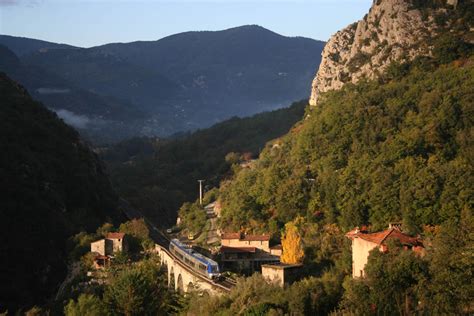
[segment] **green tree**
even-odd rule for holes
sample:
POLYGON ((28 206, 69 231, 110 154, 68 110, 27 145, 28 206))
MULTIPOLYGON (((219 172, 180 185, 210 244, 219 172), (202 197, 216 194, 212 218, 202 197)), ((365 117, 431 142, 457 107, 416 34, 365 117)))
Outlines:
POLYGON ((97 297, 93 295, 89 294, 81 294, 76 302, 71 299, 64 309, 64 314, 67 316, 99 316, 108 315, 106 307, 101 300, 97 297))
POLYGON ((474 219, 470 209, 464 209, 460 221, 451 220, 442 225, 433 243, 433 250, 430 265, 430 270, 432 277, 431 282, 429 283, 426 301, 426 307, 435 314, 462 314, 467 313, 472 306, 472 297, 474 297, 474 253, 473 249, 474 241, 474 219))
POLYGON ((184 203, 179 211, 179 215, 183 222, 183 226, 187 227, 192 234, 196 234, 200 233, 203 229, 206 223, 207 218, 206 216, 206 212, 201 205, 200 206, 198 201, 194 203, 184 203))
POLYGON ((136 252, 142 249, 147 250, 154 246, 153 242, 149 236, 149 231, 148 227, 143 218, 139 219, 133 219, 121 224, 119 228, 119 231, 128 235, 129 248, 131 252, 136 252))
POLYGON ((170 306, 170 299, 166 284, 162 275, 160 275, 158 265, 153 261, 146 261, 138 266, 123 270, 113 277, 110 283, 106 288, 104 295, 104 302, 112 315, 124 315, 128 316, 137 315, 153 315, 166 313, 170 306))
POLYGON ((96 232, 97 235, 102 237, 106 237, 106 235, 114 230, 114 228, 113 224, 109 223, 105 223, 97 229, 96 232))
POLYGON ((405 251, 399 243, 391 242, 388 246, 388 252, 384 253, 377 248, 371 251, 369 256, 368 263, 365 268, 366 275, 364 279, 347 281, 344 284, 346 291, 344 295, 343 307, 355 313, 366 314, 374 313, 384 315, 409 315, 415 312, 418 308, 418 303, 423 295, 422 291, 429 278, 427 263, 412 251, 405 251))

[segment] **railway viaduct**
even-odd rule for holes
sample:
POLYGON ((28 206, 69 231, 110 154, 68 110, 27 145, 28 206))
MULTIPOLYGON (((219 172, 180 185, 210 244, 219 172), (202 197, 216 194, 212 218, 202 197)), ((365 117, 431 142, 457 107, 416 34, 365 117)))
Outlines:
POLYGON ((208 293, 210 295, 222 294, 230 291, 230 286, 215 282, 202 276, 196 274, 196 273, 173 256, 168 249, 160 245, 156 244, 155 247, 155 252, 159 255, 162 266, 166 268, 167 272, 169 287, 173 286, 175 290, 181 293, 185 293, 196 290, 208 293))

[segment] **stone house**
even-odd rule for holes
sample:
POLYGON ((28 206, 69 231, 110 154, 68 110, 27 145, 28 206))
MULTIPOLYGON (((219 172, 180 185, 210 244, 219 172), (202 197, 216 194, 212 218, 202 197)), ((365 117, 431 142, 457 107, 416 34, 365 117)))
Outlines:
POLYGON ((390 225, 388 229, 380 232, 369 233, 366 228, 359 229, 358 227, 350 231, 346 235, 346 237, 352 240, 352 274, 353 278, 361 277, 365 277, 365 266, 368 261, 369 252, 377 247, 380 251, 385 252, 388 250, 387 245, 388 240, 398 240, 406 250, 412 250, 422 254, 424 250, 423 244, 420 238, 410 236, 401 232, 400 227, 390 225))
POLYGON ((124 252, 128 251, 128 245, 126 241, 126 236, 124 233, 114 232, 110 232, 112 233, 108 233, 106 237, 106 241, 110 241, 112 249, 112 253, 120 252, 124 252))
POLYGON ((281 246, 270 247, 270 235, 254 235, 239 233, 225 233, 221 235, 221 247, 219 252, 223 266, 241 271, 250 271, 252 272, 258 270, 262 264, 278 262, 281 254, 281 246))
POLYGON ((107 234, 106 238, 96 241, 91 243, 91 252, 96 253, 102 256, 111 256, 117 252, 128 251, 128 245, 126 239, 126 235, 123 233, 117 233, 113 232, 107 234))
POLYGON ((221 245, 228 247, 253 247, 261 250, 265 252, 270 253, 270 245, 269 247, 270 235, 249 235, 241 233, 225 233, 221 235, 221 245))
POLYGON ((296 281, 301 277, 301 273, 303 265, 299 264, 291 264, 276 263, 272 264, 265 264, 261 266, 261 272, 263 277, 270 282, 278 285, 282 287, 286 284, 290 285, 296 281))

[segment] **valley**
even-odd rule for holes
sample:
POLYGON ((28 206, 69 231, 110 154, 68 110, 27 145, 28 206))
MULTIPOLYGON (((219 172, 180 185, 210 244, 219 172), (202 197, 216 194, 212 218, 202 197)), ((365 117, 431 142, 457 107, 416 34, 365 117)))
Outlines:
MULTIPOLYGON (((287 37, 253 24, 216 31, 181 32, 157 40, 113 43, 85 48, 9 35, 0 35, 0 141, 3 202, 0 217, 0 315, 316 315, 469 315, 473 314, 474 166, 473 120, 474 106, 474 0, 375 0, 364 17, 333 33, 327 43, 302 37, 287 37)), ((264 10, 278 10, 292 6, 271 3, 264 10)), ((297 18, 286 15, 282 25, 297 24, 297 18)), ((291 4, 296 7, 311 7, 307 2, 291 4)), ((336 4, 316 5, 322 10, 336 4)), ((209 6, 198 1, 194 8, 209 6)), ((349 10, 339 5, 337 13, 349 10)), ((118 14, 120 5, 110 15, 118 14)))

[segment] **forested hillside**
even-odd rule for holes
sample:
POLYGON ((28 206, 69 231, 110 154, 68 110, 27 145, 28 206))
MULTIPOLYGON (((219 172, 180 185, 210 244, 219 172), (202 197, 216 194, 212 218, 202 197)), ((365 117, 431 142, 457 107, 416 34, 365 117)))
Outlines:
POLYGON ((472 252, 474 224, 472 213, 474 202, 473 130, 474 92, 474 66, 473 47, 457 37, 439 37, 432 57, 415 58, 411 63, 393 63, 383 75, 374 81, 363 80, 356 84, 346 84, 341 90, 328 92, 320 96, 317 106, 308 106, 304 119, 296 124, 286 136, 268 143, 253 168, 234 168, 233 179, 222 182, 218 196, 222 204, 221 229, 227 231, 270 232, 276 239, 291 225, 297 232, 304 250, 303 263, 304 279, 284 288, 268 285, 258 276, 241 281, 231 294, 210 300, 194 297, 187 309, 190 314, 203 315, 247 313, 265 315, 299 314, 314 315, 334 313, 338 315, 404 315, 417 314, 468 315, 472 313, 473 265, 472 252), (374 231, 385 229, 390 222, 402 222, 402 231, 421 237, 425 247, 422 256, 409 251, 398 242, 389 242, 387 253, 374 249, 370 253, 363 278, 352 278, 350 241, 343 234, 357 226, 374 231))
POLYGON ((165 140, 151 139, 135 139, 120 143, 103 151, 102 156, 107 163, 111 173, 111 178, 120 194, 162 225, 174 223, 177 215, 177 211, 183 202, 193 200, 197 197, 198 187, 197 179, 206 179, 205 184, 207 188, 217 187, 221 179, 228 174, 232 165, 256 157, 267 141, 280 136, 287 132, 292 125, 300 119, 304 112, 305 101, 295 103, 290 107, 266 113, 259 114, 249 118, 234 118, 188 135, 183 135, 176 139, 165 140))
POLYGON ((21 307, 27 308, 35 304, 43 304, 54 292, 66 273, 66 243, 69 237, 82 230, 94 230, 105 221, 115 221, 120 218, 116 210, 116 198, 102 165, 95 154, 80 139, 77 132, 68 126, 41 104, 32 100, 26 90, 3 74, 0 74, 0 168, 2 200, 2 208, 0 212, 0 251, 2 259, 0 263, 0 313, 9 308, 12 312, 21 307))
POLYGON ((326 94, 320 105, 308 108, 305 119, 294 127, 288 135, 268 145, 261 155, 256 169, 244 169, 237 173, 232 182, 224 183, 222 193, 224 227, 236 228, 243 226, 248 227, 251 220, 257 221, 264 229, 280 227, 300 214, 312 220, 339 224, 345 231, 359 225, 370 224, 376 229, 385 227, 389 221, 403 221, 407 230, 414 233, 422 230, 423 225, 438 225, 447 220, 459 218, 462 209, 473 209, 473 149, 472 137, 474 66, 472 58, 462 57, 450 63, 438 66, 437 61, 421 58, 411 64, 393 65, 387 73, 377 81, 348 85, 341 90, 326 94))

